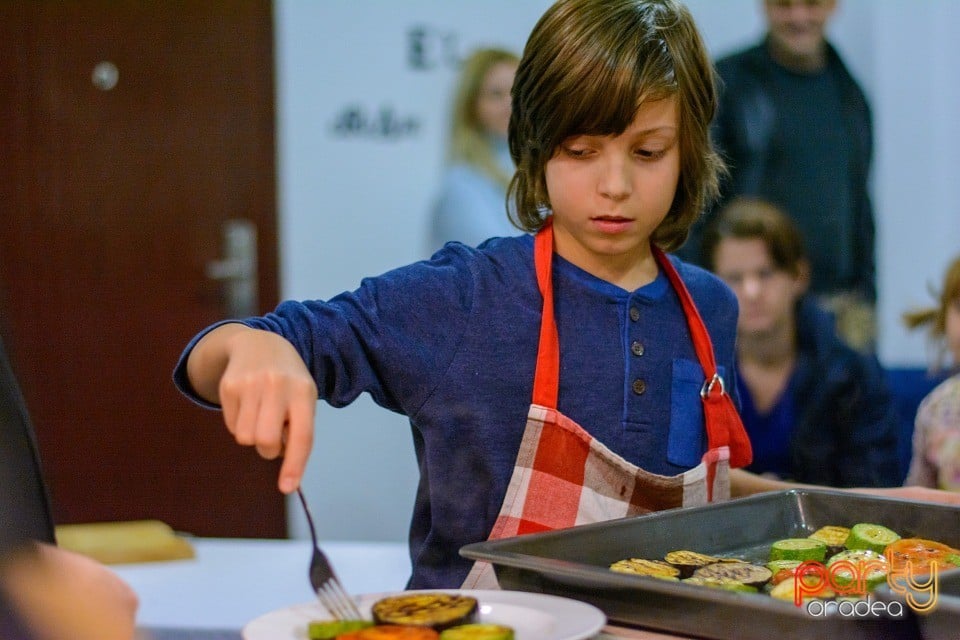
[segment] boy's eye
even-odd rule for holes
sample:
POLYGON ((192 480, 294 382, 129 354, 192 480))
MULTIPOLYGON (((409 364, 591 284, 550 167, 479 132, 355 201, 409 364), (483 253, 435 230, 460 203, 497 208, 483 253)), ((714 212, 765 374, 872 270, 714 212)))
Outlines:
POLYGON ((590 149, 586 147, 574 146, 564 146, 563 150, 565 154, 573 158, 577 158, 584 157, 589 153, 590 149))
POLYGON ((655 160, 664 157, 666 153, 666 150, 654 149, 638 149, 634 153, 644 159, 650 159, 655 160))

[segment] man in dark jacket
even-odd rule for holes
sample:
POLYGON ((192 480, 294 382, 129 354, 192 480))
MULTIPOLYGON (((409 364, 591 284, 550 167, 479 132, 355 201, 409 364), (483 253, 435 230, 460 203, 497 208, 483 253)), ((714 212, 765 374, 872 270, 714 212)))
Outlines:
MULTIPOLYGON (((714 139, 731 172, 722 187, 722 199, 714 211, 738 195, 760 196, 778 205, 794 219, 805 239, 812 267, 811 291, 825 308, 835 312, 842 337, 855 347, 869 348, 873 340, 873 305, 876 299, 874 218, 868 188, 873 133, 869 104, 859 86, 825 36, 825 29, 836 8, 836 0, 762 0, 769 31, 761 43, 720 59, 716 65, 721 81, 721 99, 713 131, 714 139)), ((679 254, 689 260, 705 265, 704 257, 699 254, 701 224, 679 254)))

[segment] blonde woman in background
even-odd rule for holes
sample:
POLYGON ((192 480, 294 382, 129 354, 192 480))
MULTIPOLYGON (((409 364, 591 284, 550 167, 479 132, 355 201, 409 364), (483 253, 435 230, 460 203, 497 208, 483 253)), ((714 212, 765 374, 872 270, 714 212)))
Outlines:
POLYGON ((435 251, 448 241, 458 241, 474 246, 491 237, 516 235, 520 232, 508 220, 506 191, 514 172, 514 165, 506 142, 511 109, 511 90, 518 63, 517 55, 504 49, 484 48, 475 51, 464 61, 453 103, 446 166, 431 218, 430 251, 435 251))
POLYGON ((939 295, 938 306, 904 313, 903 319, 908 328, 929 327, 930 337, 938 347, 940 353, 933 368, 953 370, 954 374, 934 388, 922 401, 917 411, 913 440, 913 454, 905 484, 960 491, 960 255, 947 268, 939 295))

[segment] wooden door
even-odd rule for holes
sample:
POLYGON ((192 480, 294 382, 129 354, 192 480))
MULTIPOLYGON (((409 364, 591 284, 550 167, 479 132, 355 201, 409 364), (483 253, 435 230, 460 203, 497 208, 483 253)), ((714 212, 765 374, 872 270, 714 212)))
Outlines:
POLYGON ((228 314, 223 298, 223 284, 207 277, 207 265, 221 257, 224 225, 234 218, 252 222, 258 234, 258 313, 277 303, 272 16, 270 0, 193 1, 83 0, 44 2, 18 0, 0 3, 0 310, 2 329, 34 423, 57 523, 158 517, 179 530, 207 536, 280 537, 286 535, 284 500, 276 489, 277 466, 232 443, 218 413, 201 409, 180 396, 170 380, 174 364, 189 338, 203 326, 228 314))

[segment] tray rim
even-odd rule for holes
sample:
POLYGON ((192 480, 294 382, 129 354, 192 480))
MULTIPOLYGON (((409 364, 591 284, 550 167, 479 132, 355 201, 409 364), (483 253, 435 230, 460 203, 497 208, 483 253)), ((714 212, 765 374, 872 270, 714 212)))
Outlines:
MULTIPOLYGON (((755 594, 704 588, 644 576, 613 573, 606 567, 578 561, 558 559, 501 549, 514 546, 518 537, 533 541, 538 539, 545 540, 567 536, 574 528, 580 533, 587 533, 595 529, 622 526, 641 520, 669 519, 682 513, 689 517, 706 510, 731 509, 745 509, 759 503, 778 503, 788 499, 801 502, 804 496, 831 497, 877 504, 921 506, 935 510, 960 513, 960 506, 830 488, 807 488, 800 487, 762 493, 722 502, 692 507, 683 507, 566 528, 467 544, 460 548, 460 555, 466 558, 491 563, 496 571, 501 567, 524 571, 574 584, 579 588, 597 588, 651 591, 666 596, 676 596, 679 588, 686 598, 694 602, 734 605, 746 611, 757 610, 784 616, 789 619, 819 622, 828 618, 812 618, 792 603, 769 598, 754 598, 755 594)), ((948 572, 952 574, 960 572, 959 568, 948 572)))

